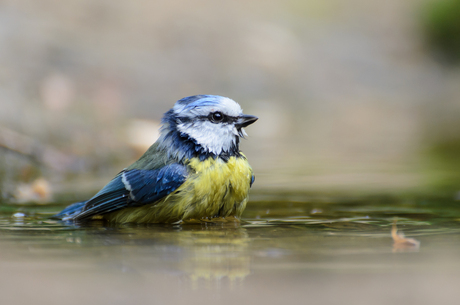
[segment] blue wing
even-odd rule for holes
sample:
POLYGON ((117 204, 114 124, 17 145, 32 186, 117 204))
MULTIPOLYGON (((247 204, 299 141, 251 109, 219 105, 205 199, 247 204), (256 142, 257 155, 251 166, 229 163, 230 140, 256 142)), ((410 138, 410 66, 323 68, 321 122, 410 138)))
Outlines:
POLYGON ((70 206, 56 216, 61 214, 68 209, 73 214, 67 214, 69 219, 78 220, 82 220, 90 218, 96 215, 100 215, 115 211, 123 208, 140 206, 155 202, 174 191, 185 181, 188 174, 187 169, 184 165, 173 163, 165 166, 159 169, 151 169, 147 170, 137 169, 133 169, 125 170, 120 173, 100 191, 96 195, 86 202, 79 213, 75 210, 79 207, 74 204, 70 206))
POLYGON ((56 219, 61 219, 65 220, 69 219, 75 215, 76 215, 81 212, 84 207, 86 203, 86 201, 80 201, 82 202, 77 202, 70 205, 60 212, 52 216, 51 217, 51 218, 56 219))

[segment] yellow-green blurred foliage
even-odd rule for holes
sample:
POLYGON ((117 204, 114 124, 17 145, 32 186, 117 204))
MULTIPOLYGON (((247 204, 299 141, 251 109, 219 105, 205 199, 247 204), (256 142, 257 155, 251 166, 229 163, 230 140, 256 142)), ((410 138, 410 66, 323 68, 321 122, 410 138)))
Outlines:
POLYGON ((441 59, 458 62, 460 59, 460 0, 440 0, 438 1, 430 1, 424 9, 423 18, 422 16, 425 34, 430 47, 439 54, 437 54, 441 59))

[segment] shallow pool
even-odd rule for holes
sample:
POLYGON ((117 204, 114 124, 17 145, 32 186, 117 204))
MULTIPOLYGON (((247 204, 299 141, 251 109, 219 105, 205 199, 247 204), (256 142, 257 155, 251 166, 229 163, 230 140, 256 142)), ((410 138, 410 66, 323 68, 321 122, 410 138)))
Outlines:
POLYGON ((243 216, 241 223, 230 223, 182 225, 109 225, 99 222, 83 225, 61 223, 47 218, 62 208, 64 204, 19 206, 4 204, 0 206, 0 293, 1 304, 169 304, 214 302, 218 304, 284 304, 289 303, 310 304, 457 304, 460 300, 458 285, 460 277, 460 201, 446 198, 408 196, 404 197, 378 196, 362 197, 295 194, 255 194, 243 216), (398 230, 421 244, 397 246, 391 236, 392 225, 396 221, 398 230))

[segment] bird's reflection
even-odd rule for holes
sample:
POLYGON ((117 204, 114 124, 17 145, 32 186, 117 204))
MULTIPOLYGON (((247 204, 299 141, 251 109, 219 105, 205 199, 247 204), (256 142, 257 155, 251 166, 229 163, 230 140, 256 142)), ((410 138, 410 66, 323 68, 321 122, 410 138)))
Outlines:
POLYGON ((124 268, 128 270, 137 270, 143 272, 163 272, 184 277, 195 283, 202 281, 207 282, 220 282, 225 279, 231 283, 239 282, 249 275, 250 271, 249 239, 247 231, 237 222, 173 225, 124 225, 110 226, 102 222, 91 222, 93 223, 80 225, 78 230, 68 233, 67 242, 78 243, 81 247, 89 249, 97 247, 99 251, 106 252, 104 256, 122 260, 124 268), (117 252, 123 254, 117 256, 117 252))

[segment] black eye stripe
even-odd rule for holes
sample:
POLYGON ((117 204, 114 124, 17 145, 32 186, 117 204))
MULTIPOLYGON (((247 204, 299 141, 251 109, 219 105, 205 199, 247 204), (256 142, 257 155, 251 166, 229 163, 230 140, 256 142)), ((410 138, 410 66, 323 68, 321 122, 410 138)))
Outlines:
POLYGON ((214 123, 232 123, 236 121, 238 119, 235 117, 229 116, 224 114, 220 112, 212 112, 214 113, 210 113, 206 118, 210 121, 214 123))
POLYGON ((177 117, 177 120, 179 124, 184 123, 189 123, 195 120, 208 121, 215 123, 233 123, 237 121, 239 119, 236 117, 230 116, 223 114, 222 113, 223 117, 221 121, 215 122, 213 121, 212 116, 215 113, 211 113, 207 116, 197 116, 196 118, 184 117, 177 117))

